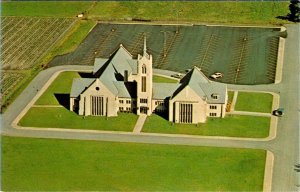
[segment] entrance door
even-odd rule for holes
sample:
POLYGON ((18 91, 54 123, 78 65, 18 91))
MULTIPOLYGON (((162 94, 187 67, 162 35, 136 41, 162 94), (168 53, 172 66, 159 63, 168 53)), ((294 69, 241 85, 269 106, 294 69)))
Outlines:
POLYGON ((179 122, 182 123, 192 123, 193 119, 192 121, 193 115, 193 104, 180 103, 179 108, 179 122))
POLYGON ((147 114, 147 107, 140 107, 140 113, 145 114, 147 114))
POLYGON ((104 114, 104 110, 105 104, 104 106, 104 101, 103 97, 95 96, 91 96, 91 108, 90 106, 91 111, 91 115, 96 116, 103 116, 104 114))

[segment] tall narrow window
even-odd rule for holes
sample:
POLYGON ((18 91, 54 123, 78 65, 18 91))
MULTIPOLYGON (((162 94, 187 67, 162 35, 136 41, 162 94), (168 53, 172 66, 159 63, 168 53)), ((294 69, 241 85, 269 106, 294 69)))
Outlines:
POLYGON ((142 85, 141 90, 142 92, 146 92, 146 77, 142 77, 142 85))
POLYGON ((186 104, 180 103, 179 108, 179 119, 180 123, 192 123, 193 121, 193 104, 186 104))
POLYGON ((104 114, 104 101, 103 97, 95 96, 91 96, 91 115, 96 116, 103 116, 104 114))
POLYGON ((145 63, 142 67, 142 74, 146 74, 146 66, 145 63))

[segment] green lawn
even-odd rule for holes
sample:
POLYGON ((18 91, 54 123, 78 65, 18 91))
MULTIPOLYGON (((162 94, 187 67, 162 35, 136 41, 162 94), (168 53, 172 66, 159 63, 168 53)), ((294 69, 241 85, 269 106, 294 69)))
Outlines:
POLYGON ((105 20, 116 20, 133 18, 163 21, 171 21, 176 22, 176 20, 193 22, 216 23, 238 23, 243 24, 247 23, 258 24, 271 24, 288 23, 275 17, 279 16, 283 16, 289 13, 288 6, 290 2, 199 2, 195 1, 191 2, 182 2, 178 1, 170 2, 149 2, 145 1, 135 2, 126 2, 118 1, 116 2, 98 2, 94 8, 90 12, 89 17, 105 20))
POLYGON ((1 2, 2 10, 1 16, 20 16, 41 17, 74 17, 74 18, 79 14, 90 8, 92 4, 91 2, 1 2))
POLYGON ((204 135, 202 136, 221 136, 238 137, 261 138, 267 137, 269 134, 270 118, 266 117, 242 116, 236 115, 227 115, 227 117, 223 119, 219 118, 209 118, 207 122, 196 125, 194 124, 174 124, 157 115, 154 114, 147 118, 147 119, 142 130, 142 132, 162 133, 177 134, 204 135))
POLYGON ((232 104, 234 93, 234 91, 229 91, 227 92, 228 94, 228 102, 231 102, 232 104))
POLYGON ((271 94, 265 93, 257 93, 243 92, 239 92, 238 94, 237 101, 235 106, 235 110, 240 111, 262 112, 266 113, 270 113, 272 109, 273 96, 271 94))
POLYGON ((132 131, 138 118, 138 116, 132 113, 119 113, 117 117, 107 117, 109 118, 104 117, 86 116, 88 117, 81 116, 63 107, 32 107, 22 119, 18 124, 25 127, 34 127, 57 128, 85 129, 92 130, 98 130, 121 131, 132 131))
POLYGON ((153 80, 151 80, 155 83, 178 83, 178 81, 174 79, 169 78, 156 75, 153 75, 153 80))
POLYGON ((262 191, 266 153, 264 150, 200 147, 169 145, 102 142, 94 141, 43 139, 8 137, 4 136, 2 140, 2 148, 1 175, 3 191, 262 191))
POLYGON ((78 21, 70 32, 66 35, 57 49, 55 49, 55 54, 53 55, 62 55, 74 51, 84 39, 93 28, 96 24, 96 21, 90 20, 81 20, 79 21, 78 21))
POLYGON ((2 16, 20 16, 65 17, 73 17, 82 12, 87 11, 87 17, 90 18, 104 20, 129 20, 133 18, 140 19, 148 19, 156 21, 168 21, 177 22, 177 20, 182 21, 194 22, 215 23, 242 24, 277 24, 288 23, 288 21, 275 18, 278 16, 286 16, 289 12, 288 6, 290 2, 196 2, 198 1, 190 2, 175 1, 173 2, 154 2, 140 1, 136 2, 122 1, 116 1, 102 2, 97 2, 15 2, 2 2, 2 16))
POLYGON ((40 98, 37 100, 35 104, 40 105, 59 105, 59 102, 55 96, 55 94, 70 94, 71 89, 73 80, 75 78, 77 78, 81 76, 76 72, 69 71, 67 72, 63 72, 59 74, 59 75, 52 83, 40 98))

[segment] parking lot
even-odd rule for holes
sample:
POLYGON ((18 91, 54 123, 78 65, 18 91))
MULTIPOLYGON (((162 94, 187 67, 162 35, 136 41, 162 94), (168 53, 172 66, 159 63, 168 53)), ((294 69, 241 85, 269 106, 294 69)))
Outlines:
POLYGON ((277 55, 279 40, 279 28, 236 27, 213 26, 197 25, 159 25, 125 24, 117 24, 99 23, 90 33, 87 37, 74 52, 64 56, 57 57, 48 65, 53 66, 69 64, 88 65, 93 65, 94 57, 109 57, 118 47, 122 43, 127 50, 135 57, 142 52, 144 35, 147 39, 147 49, 153 56, 153 66, 156 68, 165 69, 183 73, 187 69, 197 65, 208 76, 218 71, 225 75, 216 81, 233 84, 265 84, 274 83, 276 71, 277 55))

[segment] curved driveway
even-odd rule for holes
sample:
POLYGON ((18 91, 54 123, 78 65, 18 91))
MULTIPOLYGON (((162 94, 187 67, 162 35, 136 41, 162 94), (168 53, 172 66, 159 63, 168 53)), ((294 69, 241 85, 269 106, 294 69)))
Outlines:
POLYGON ((62 70, 91 70, 93 66, 62 66, 50 68, 39 73, 39 74, 10 106, 2 116, 2 120, 1 134, 5 135, 26 137, 51 138, 89 140, 115 141, 122 142, 156 143, 161 144, 191 145, 200 146, 234 147, 235 148, 246 148, 265 149, 273 152, 275 157, 273 174, 272 191, 296 191, 298 182, 297 174, 294 170, 294 165, 299 162, 299 111, 299 57, 296 56, 299 54, 299 25, 287 25, 288 37, 286 40, 284 62, 282 82, 278 84, 246 86, 247 85, 228 85, 228 89, 241 90, 265 91, 279 93, 280 95, 280 104, 286 109, 285 116, 279 119, 278 124, 277 136, 274 140, 266 141, 234 140, 235 139, 206 137, 200 138, 176 136, 167 136, 156 134, 140 134, 140 135, 116 133, 105 133, 89 131, 50 130, 44 129, 16 129, 11 127, 12 122, 21 112, 43 86, 52 76, 56 72, 62 70))

